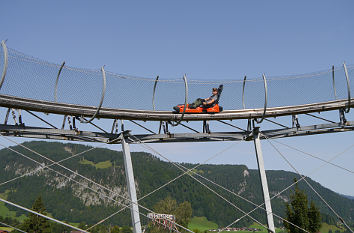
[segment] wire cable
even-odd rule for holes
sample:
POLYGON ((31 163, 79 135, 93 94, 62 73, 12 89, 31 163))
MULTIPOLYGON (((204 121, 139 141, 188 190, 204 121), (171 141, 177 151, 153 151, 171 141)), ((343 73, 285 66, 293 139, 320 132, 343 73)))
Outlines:
POLYGON ((337 217, 347 228, 347 229, 353 233, 354 233, 353 231, 348 225, 342 217, 331 207, 328 203, 313 187, 307 180, 305 177, 306 176, 301 175, 299 172, 285 156, 279 151, 277 147, 275 147, 273 143, 269 140, 268 140, 267 136, 263 134, 266 138, 269 143, 286 162, 299 176, 303 178, 303 179, 306 183, 312 190, 325 204, 337 217))
MULTIPOLYGON (((233 203, 224 197, 208 186, 193 176, 191 174, 187 173, 191 178, 195 180, 210 191, 212 192, 219 197, 232 206, 244 214, 245 214, 254 221, 256 222, 268 230, 271 231, 269 228, 256 219, 249 215, 244 211, 233 203)), ((187 168, 172 161, 166 157, 164 156, 153 148, 147 145, 134 136, 137 140, 138 139, 139 144, 143 145, 147 148, 153 151, 157 154, 171 163, 179 169, 184 172, 187 168)))
MULTIPOLYGON (((23 174, 19 176, 6 181, 2 183, 0 183, 0 186, 11 182, 26 176, 33 175, 44 169, 60 163, 78 156, 90 151, 96 148, 91 148, 89 149, 84 151, 73 155, 69 157, 63 159, 57 162, 52 163, 48 165, 42 166, 38 169, 35 169, 29 172, 23 174)), ((0 144, 2 147, 7 148, 7 147, 1 144, 0 144)))
MULTIPOLYGON (((198 173, 197 175, 199 175, 198 173)), ((354 146, 354 145, 353 144, 353 146, 354 146)), ((300 181, 300 180, 299 179, 299 181, 300 181)))
MULTIPOLYGON (((65 177, 69 180, 74 182, 81 186, 82 186, 98 194, 102 195, 102 196, 115 202, 126 207, 131 208, 130 206, 123 203, 124 202, 119 202, 111 197, 90 187, 89 186, 77 181, 72 178, 57 171, 49 167, 48 168, 48 169, 60 175, 65 177)), ((137 204, 140 207, 150 212, 154 212, 153 211, 137 203, 133 202, 128 198, 124 197, 124 196, 109 189, 87 178, 85 179, 87 179, 95 184, 100 187, 114 194, 131 203, 137 204)), ((0 144, 2 146, 26 158, 42 166, 43 166, 41 163, 9 147, 3 146, 5 145, 0 144)), ((185 230, 193 233, 193 232, 179 224, 176 223, 174 224, 185 230)), ((140 215, 144 216, 149 219, 150 218, 146 215, 142 213, 138 212, 140 215)), ((34 151, 30 149, 33 153, 39 154, 40 153, 34 151)), ((76 172, 74 172, 74 175, 80 175, 76 172)), ((41 155, 41 157, 46 157, 42 155, 41 155)), ((2 137, 7 138, 5 137, 1 135, 2 137)), ((23 146, 26 148, 28 147, 23 146)), ((171 220, 166 220, 169 221, 171 220)))
MULTIPOLYGON (((299 182, 305 178, 303 177, 301 177, 301 178, 291 184, 287 187, 285 188, 281 191, 276 194, 277 195, 272 196, 269 200, 271 200, 281 195, 281 194, 289 189, 299 182)), ((352 144, 352 145, 346 148, 345 149, 334 156, 328 161, 330 161, 338 157, 348 151, 352 148, 354 147, 354 144, 352 144)), ((255 211, 256 209, 261 208, 262 205, 264 205, 264 202, 263 202, 255 208, 249 212, 247 213, 251 213, 255 211)), ((322 164, 322 165, 313 170, 310 174, 312 174, 314 173, 324 166, 326 165, 324 164, 322 164)), ((245 215, 240 218, 235 220, 233 223, 232 223, 228 225, 230 226, 237 222, 243 218, 247 216, 245 215)), ((267 199, 266 201, 268 201, 267 199)))
POLYGON ((15 227, 5 223, 1 222, 0 223, 0 224, 5 225, 3 226, 9 227, 21 232, 26 233, 27 233, 27 232, 15 227))
POLYGON ((1 201, 5 203, 16 207, 26 211, 34 214, 39 216, 50 220, 66 226, 79 231, 81 232, 90 233, 84 230, 71 225, 63 222, 51 217, 45 215, 29 209, 19 205, 11 202, 4 199, 0 198, 0 202, 1 201))
MULTIPOLYGON (((54 163, 58 164, 58 162, 55 162, 51 160, 37 152, 31 149, 10 139, 7 139, 5 136, 1 135, 1 136, 10 141, 13 142, 18 145, 40 156, 49 160, 54 163)), ((121 197, 132 203, 134 203, 129 199, 128 199, 121 195, 97 183, 85 177, 86 180, 91 182, 108 191, 121 197)), ((32 161, 39 164, 41 167, 42 170, 44 167, 42 164, 35 160, 9 147, 9 148, 1 144, 0 145, 14 152, 19 154, 32 161)), ((53 171, 60 175, 64 176, 70 180, 71 180, 81 185, 81 183, 74 180, 72 178, 62 174, 48 167, 50 166, 48 164, 47 167, 48 168, 53 171)), ((89 189, 91 189, 90 190, 102 195, 102 193, 100 193, 97 191, 89 187, 90 186, 84 186, 89 189)), ((75 174, 73 175, 78 175, 83 178, 85 176, 82 176, 76 172, 74 172, 71 170, 69 169, 65 169, 70 171, 75 174)), ((150 210, 143 206, 136 203, 139 206, 144 209, 148 210, 148 211, 152 212, 154 211, 150 210)), ((117 202, 117 201, 104 194, 105 197, 117 202)), ((180 225, 176 224, 178 226, 184 229, 184 227, 180 225)), ((125 205, 125 207, 127 207, 132 208, 129 206, 125 205)), ((122 203, 117 203, 122 205, 124 203, 120 202, 122 203)), ((65 167, 61 165, 61 167, 65 167)))
MULTIPOLYGON (((140 201, 156 192, 161 189, 177 180, 186 174, 193 171, 195 169, 205 164, 209 161, 224 153, 226 151, 230 149, 237 144, 232 144, 232 145, 220 151, 201 163, 198 164, 192 168, 189 169, 184 172, 173 179, 167 182, 159 187, 155 189, 149 193, 138 199, 138 201, 140 201)), ((122 209, 101 220, 94 225, 87 229, 85 230, 88 230, 100 224, 114 216, 124 210, 126 209, 124 208, 122 208, 122 209)))
MULTIPOLYGON (((204 179, 218 187, 232 194, 237 197, 238 197, 247 202, 262 209, 262 210, 266 211, 266 209, 262 207, 265 204, 263 203, 259 205, 258 205, 251 201, 234 192, 219 184, 206 178, 195 172, 194 173, 194 174, 204 179)), ((304 231, 305 232, 309 232, 300 227, 295 224, 292 223, 278 215, 273 212, 272 213, 273 215, 282 220, 287 222, 295 227, 299 228, 299 229, 304 231)), ((222 231, 237 222, 241 220, 242 219, 237 219, 237 221, 233 222, 225 227, 220 231, 222 231)), ((252 213, 253 211, 252 212, 248 212, 248 214, 252 213)), ((244 215, 245 218, 248 215, 244 215)), ((255 208, 254 210, 256 210, 255 208)))
POLYGON ((278 141, 276 140, 272 140, 275 142, 291 149, 304 154, 314 158, 331 165, 341 169, 350 173, 354 174, 354 171, 351 170, 341 166, 333 163, 329 161, 323 159, 310 153, 303 151, 297 148, 286 144, 278 141))

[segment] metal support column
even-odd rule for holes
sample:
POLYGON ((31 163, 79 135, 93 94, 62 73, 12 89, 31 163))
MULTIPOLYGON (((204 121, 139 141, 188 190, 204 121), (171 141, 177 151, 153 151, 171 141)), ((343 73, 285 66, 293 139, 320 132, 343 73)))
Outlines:
POLYGON ((254 142, 257 159, 261 182, 262 187, 265 206, 266 210, 267 222, 269 230, 270 230, 274 233, 275 233, 275 230, 273 217, 270 199, 267 181, 264 165, 263 157, 262 152, 260 140, 259 127, 254 127, 253 132, 254 142))
POLYGON ((141 227, 138 204, 137 203, 137 199, 135 183, 131 158, 130 148, 128 143, 125 140, 122 131, 122 140, 121 138, 123 152, 125 171, 127 183, 128 191, 130 197, 131 203, 130 202, 131 210, 131 215, 133 228, 133 232, 136 233, 140 233, 142 232, 141 227))

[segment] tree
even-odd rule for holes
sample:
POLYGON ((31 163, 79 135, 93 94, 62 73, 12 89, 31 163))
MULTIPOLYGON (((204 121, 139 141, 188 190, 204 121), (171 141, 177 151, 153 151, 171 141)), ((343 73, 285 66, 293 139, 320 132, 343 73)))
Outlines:
POLYGON ((122 233, 132 233, 133 232, 131 228, 132 227, 127 226, 123 226, 121 230, 122 233))
POLYGON ((120 233, 121 232, 119 227, 117 226, 113 226, 110 230, 111 233, 120 233))
MULTIPOLYGON (((171 198, 172 197, 168 197, 163 200, 159 201, 153 208, 155 213, 165 214, 169 214, 174 215, 176 219, 176 223, 183 226, 184 227, 188 227, 188 224, 192 215, 192 208, 190 203, 186 201, 178 205, 176 200, 171 198)), ((158 224, 157 223, 154 227, 153 224, 149 224, 150 232, 154 233, 161 232, 170 232, 169 228, 164 229, 164 227, 158 224)), ((182 232, 184 232, 184 230, 182 229, 178 229, 182 232)))
POLYGON ((321 217, 319 209, 316 207, 313 201, 311 201, 310 207, 308 211, 309 221, 309 231, 312 232, 319 232, 320 226, 321 228, 321 217))
MULTIPOLYGON (((22 229, 23 228, 26 232, 33 233, 47 233, 51 232, 50 225, 49 221, 46 219, 35 214, 31 213, 27 216, 29 217, 24 221, 22 229)), ((47 214, 46 211, 44 204, 43 204, 41 196, 39 196, 35 201, 32 207, 32 210, 45 215, 47 214)))
MULTIPOLYGON (((303 191, 299 189, 298 185, 296 183, 295 187, 295 191, 290 196, 290 203, 286 203, 286 220, 293 224, 287 223, 289 222, 284 221, 284 225, 286 229, 287 229, 289 233, 304 233, 300 228, 304 229, 312 233, 317 233, 321 226, 321 216, 319 210, 315 205, 312 200, 310 207, 308 207, 308 200, 306 195, 303 191)), ((296 178, 293 182, 297 182, 296 178)))
POLYGON ((186 201, 177 206, 179 207, 175 210, 176 222, 181 225, 185 227, 188 227, 188 222, 189 224, 192 214, 192 209, 191 204, 187 201, 186 201))
POLYGON ((71 228, 57 223, 51 222, 50 225, 50 229, 52 233, 59 233, 66 232, 70 232, 71 228))

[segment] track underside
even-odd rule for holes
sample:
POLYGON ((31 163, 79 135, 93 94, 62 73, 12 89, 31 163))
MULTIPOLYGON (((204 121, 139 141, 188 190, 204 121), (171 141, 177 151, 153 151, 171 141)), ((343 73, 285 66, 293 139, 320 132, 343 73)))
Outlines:
MULTIPOLYGON (((29 127, 14 125, 0 125, 0 132, 5 136, 9 136, 44 139, 65 140, 75 141, 96 142, 111 144, 121 144, 121 137, 122 133, 115 134, 95 132, 43 128, 29 127)), ((131 135, 129 131, 124 131, 123 134, 125 137, 127 142, 132 144, 144 142, 145 143, 181 142, 188 142, 229 141, 246 141, 253 140, 252 131, 238 132, 222 132, 200 133, 147 134, 131 135)), ((354 121, 351 121, 342 126, 339 124, 328 124, 308 126, 298 128, 294 128, 262 131, 261 139, 270 138, 276 138, 312 135, 327 133, 334 133, 350 131, 354 130, 354 121)))

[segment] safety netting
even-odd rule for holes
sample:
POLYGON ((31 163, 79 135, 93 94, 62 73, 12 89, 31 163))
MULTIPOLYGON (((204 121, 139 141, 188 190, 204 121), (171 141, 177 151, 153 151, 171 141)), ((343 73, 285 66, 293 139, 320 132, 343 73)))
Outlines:
MULTIPOLYGON (((8 95, 32 99, 89 106, 98 106, 104 96, 102 107, 125 109, 154 110, 172 110, 173 106, 184 103, 186 90, 183 78, 179 77, 175 79, 165 79, 161 76, 156 82, 156 77, 141 77, 119 74, 105 71, 106 79, 106 89, 103 93, 103 74, 100 69, 94 70, 78 68, 60 64, 56 64, 26 55, 13 49, 8 48, 8 63, 6 75, 0 93, 8 95)), ((212 88, 224 84, 219 104, 226 110, 263 108, 265 101, 265 90, 267 90, 267 107, 289 106, 323 102, 348 98, 349 91, 353 89, 354 65, 347 65, 349 80, 347 81, 343 65, 321 71, 307 74, 283 76, 271 76, 265 75, 266 81, 266 87, 262 74, 258 77, 252 77, 233 79, 198 80, 187 76, 188 96, 188 103, 192 102, 197 98, 205 98, 211 95, 212 88)), ((3 71, 5 61, 4 48, 0 47, 0 75, 3 71)))

